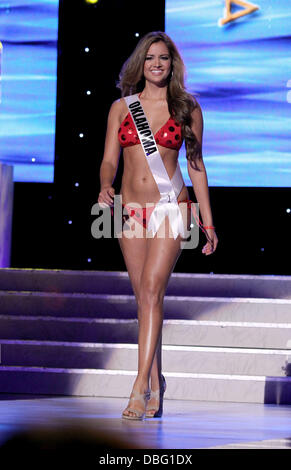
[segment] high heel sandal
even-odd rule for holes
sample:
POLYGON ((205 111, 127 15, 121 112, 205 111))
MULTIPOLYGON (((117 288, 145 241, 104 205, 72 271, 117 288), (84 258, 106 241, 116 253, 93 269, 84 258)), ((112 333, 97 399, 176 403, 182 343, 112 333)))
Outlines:
MULTIPOLYGON (((138 410, 132 407, 127 407, 125 411, 130 411, 136 414, 134 415, 128 415, 124 414, 124 411, 122 414, 122 418, 134 420, 143 420, 145 416, 145 412, 141 412, 138 410)), ((136 391, 133 391, 131 395, 129 400, 140 400, 144 405, 144 406, 146 410, 146 405, 150 398, 150 390, 146 392, 142 394, 141 394, 136 391)))
POLYGON ((164 376, 162 374, 162 386, 159 390, 155 391, 151 391, 151 397, 149 398, 155 398, 157 401, 159 398, 159 409, 153 408, 146 409, 145 417, 150 418, 161 417, 163 413, 163 396, 166 390, 166 381, 164 376))

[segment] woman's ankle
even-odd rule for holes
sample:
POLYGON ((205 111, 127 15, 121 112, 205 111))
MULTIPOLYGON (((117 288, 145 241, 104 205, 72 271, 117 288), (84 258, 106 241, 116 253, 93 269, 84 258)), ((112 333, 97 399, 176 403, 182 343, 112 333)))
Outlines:
POLYGON ((140 393, 144 393, 150 390, 149 383, 149 381, 143 378, 141 378, 137 377, 134 384, 133 389, 138 391, 140 393))
POLYGON ((156 390, 160 388, 162 384, 162 374, 159 376, 157 376, 151 377, 151 390, 156 390))

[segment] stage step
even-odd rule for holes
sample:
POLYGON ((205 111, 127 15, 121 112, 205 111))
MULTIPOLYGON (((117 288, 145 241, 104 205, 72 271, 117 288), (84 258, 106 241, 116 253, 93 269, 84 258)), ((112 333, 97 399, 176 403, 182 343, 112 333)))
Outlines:
MULTIPOLYGON (((106 369, 123 370, 125 363, 128 370, 136 372, 138 360, 138 349, 137 344, 116 343, 101 343, 22 340, 0 340, 1 354, 1 365, 6 366, 45 367, 54 368, 106 369)), ((272 349, 240 348, 189 346, 163 345, 162 354, 162 362, 164 369, 170 372, 175 372, 238 375, 268 375, 282 377, 291 375, 291 351, 272 349)))
MULTIPOLYGON (((119 320, 121 319, 93 318, 28 316, 10 316, 0 315, 0 323, 1 339, 30 339, 56 341, 69 341, 119 343, 137 343, 138 335, 138 324, 137 319, 119 320)), ((178 320, 169 320, 165 319, 163 325, 163 343, 169 345, 200 346, 262 348, 287 349, 291 339, 291 324, 274 323, 235 322, 213 321, 178 320)))
MULTIPOLYGON (((108 294, 133 294, 131 286, 127 272, 111 271, 89 271, 32 269, 0 268, 0 290, 58 292, 74 292, 108 294)), ((291 276, 257 275, 222 274, 186 273, 172 273, 167 290, 167 295, 189 296, 232 297, 244 297, 286 299, 291 299, 291 276)))
MULTIPOLYGON (((137 318, 137 307, 135 297, 131 295, 116 295, 69 293, 28 292, 8 291, 0 291, 0 314, 20 316, 28 314, 38 316, 42 315, 47 316, 74 317, 133 319, 137 318)), ((274 323, 282 323, 291 321, 291 299, 232 298, 218 297, 170 296, 166 295, 164 301, 164 319, 173 319, 205 320, 226 321, 274 323)))
MULTIPOLYGON (((136 302, 126 273, 108 272, 19 269, 1 268, 0 273, 0 393, 22 393, 129 397, 136 373, 138 328, 136 302)), ((188 274, 173 273, 164 302, 163 347, 163 370, 168 383, 166 399, 176 399, 291 404, 291 276, 256 276, 188 274)))
MULTIPOLYGON (((6 393, 20 393, 85 396, 124 397, 126 407, 137 372, 124 370, 39 368, 41 367, 0 366, 0 372, 1 392, 6 393)), ((164 374, 167 382, 167 388, 164 399, 234 402, 262 403, 291 404, 291 377, 272 377, 235 375, 175 373, 168 372, 164 374)))

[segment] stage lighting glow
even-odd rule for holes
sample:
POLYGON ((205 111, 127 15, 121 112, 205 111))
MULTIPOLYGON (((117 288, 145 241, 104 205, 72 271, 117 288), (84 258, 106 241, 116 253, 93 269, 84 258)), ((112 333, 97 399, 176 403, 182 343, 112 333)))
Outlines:
POLYGON ((85 52, 89 52, 89 48, 87 46, 85 49, 85 52))
POLYGON ((80 133, 79 136, 81 138, 83 138, 84 134, 82 133, 80 133))
POLYGON ((85 0, 86 3, 90 4, 94 4, 98 3, 99 0, 85 0))
POLYGON ((75 187, 79 187, 79 183, 77 181, 75 184, 75 187))
POLYGON ((87 95, 91 95, 91 91, 89 90, 85 93, 87 93, 87 95))
POLYGON ((34 157, 31 159, 33 163, 34 161, 35 163, 36 159, 34 157))
POLYGON ((138 37, 139 37, 140 34, 139 33, 135 33, 135 36, 138 37))
POLYGON ((288 213, 290 213, 290 208, 287 208, 286 211, 288 213))

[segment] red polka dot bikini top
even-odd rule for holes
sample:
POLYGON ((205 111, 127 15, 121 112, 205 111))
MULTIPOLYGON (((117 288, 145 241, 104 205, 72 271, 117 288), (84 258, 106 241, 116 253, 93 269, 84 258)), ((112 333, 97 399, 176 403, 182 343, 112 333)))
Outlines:
MULTIPOLYGON (((181 128, 180 124, 176 123, 171 116, 166 123, 158 130, 154 136, 157 144, 164 147, 174 149, 178 151, 182 145, 183 141, 181 133, 181 128)), ((123 148, 140 144, 140 140, 138 136, 136 128, 130 113, 130 111, 122 122, 118 131, 118 137, 120 144, 123 148)))

